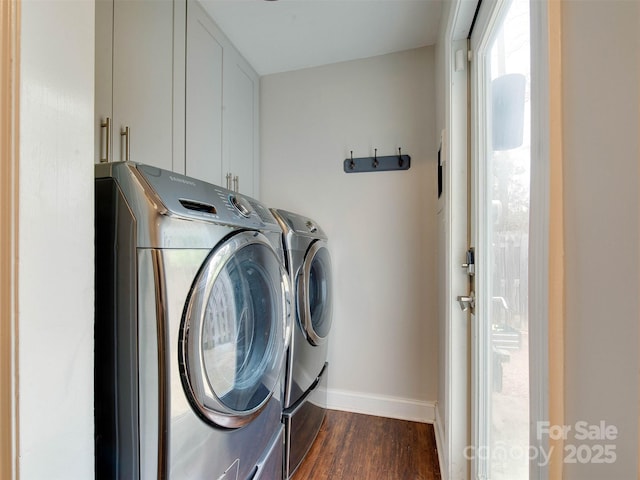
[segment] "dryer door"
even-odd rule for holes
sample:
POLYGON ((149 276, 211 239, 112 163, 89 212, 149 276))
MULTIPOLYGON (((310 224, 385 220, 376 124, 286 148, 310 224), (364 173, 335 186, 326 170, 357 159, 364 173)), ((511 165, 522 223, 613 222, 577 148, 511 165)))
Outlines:
POLYGON ((184 310, 179 341, 179 358, 182 383, 191 405, 202 419, 212 424, 228 428, 236 428, 245 425, 258 415, 278 388, 289 331, 289 291, 287 274, 278 256, 264 235, 251 231, 244 231, 230 237, 214 248, 205 261, 194 281, 184 310))
POLYGON ((303 266, 299 274, 297 289, 297 297, 299 318, 308 341, 313 345, 319 345, 326 341, 331 327, 332 317, 331 261, 326 242, 322 240, 316 240, 311 245, 305 255, 303 266))

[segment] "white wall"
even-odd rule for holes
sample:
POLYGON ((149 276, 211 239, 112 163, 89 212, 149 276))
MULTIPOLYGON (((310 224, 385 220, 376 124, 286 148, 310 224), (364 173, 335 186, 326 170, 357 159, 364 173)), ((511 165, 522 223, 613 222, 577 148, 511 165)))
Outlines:
POLYGON ((19 465, 21 480, 93 478, 94 463, 93 434, 93 199, 94 7, 93 1, 48 1, 22 0, 21 40, 19 244, 19 465))
POLYGON ((269 206, 292 210, 313 217, 328 233, 335 277, 334 324, 330 339, 329 404, 335 408, 405 418, 432 420, 437 391, 437 307, 436 154, 434 64, 434 48, 428 47, 399 53, 263 77, 261 83, 261 199, 269 206), (407 171, 347 174, 343 172, 343 161, 353 149, 354 157, 373 156, 376 147, 380 156, 397 153, 398 147, 411 156, 411 168, 407 171))
MULTIPOLYGON (((564 479, 630 479, 638 476, 638 309, 639 230, 638 163, 640 152, 638 143, 639 121, 639 4, 631 1, 564 2, 562 14, 563 65, 565 246, 566 302, 565 343, 565 423, 570 426, 581 420, 597 425, 601 421, 617 426, 619 433, 615 441, 596 441, 590 443, 615 445, 617 460, 612 465, 564 463, 564 479)), ((577 441, 570 432, 567 443, 576 445, 589 442, 577 441)))

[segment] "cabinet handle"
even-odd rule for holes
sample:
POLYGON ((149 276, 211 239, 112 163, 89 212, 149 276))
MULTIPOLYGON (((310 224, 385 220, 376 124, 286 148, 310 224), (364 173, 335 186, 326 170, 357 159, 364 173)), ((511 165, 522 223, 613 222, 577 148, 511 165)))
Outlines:
POLYGON ((235 192, 239 192, 239 177, 237 176, 236 175, 233 179, 234 190, 235 192))
POLYGON ((101 130, 100 139, 100 157, 99 161, 102 163, 106 163, 110 162, 110 156, 111 134, 111 121, 109 117, 106 117, 105 121, 101 122, 100 126, 101 130), (104 159, 101 155, 102 151, 102 130, 106 128, 106 142, 105 155, 104 159))
POLYGON ((121 130, 121 136, 125 136, 125 161, 130 161, 130 127, 126 126, 122 132, 121 130))

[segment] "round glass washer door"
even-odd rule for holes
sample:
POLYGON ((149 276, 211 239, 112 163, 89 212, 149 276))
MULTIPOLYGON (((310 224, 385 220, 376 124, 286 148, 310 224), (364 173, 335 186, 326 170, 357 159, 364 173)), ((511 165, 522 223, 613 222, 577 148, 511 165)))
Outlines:
POLYGON ((312 345, 319 345, 325 342, 331 329, 332 317, 332 276, 331 261, 326 242, 322 240, 316 240, 309 248, 305 256, 304 263, 298 278, 297 295, 299 319, 307 339, 312 345))
POLYGON ((289 331, 289 290, 287 272, 264 234, 252 231, 244 231, 232 236, 214 248, 205 261, 194 281, 185 306, 180 332, 179 349, 180 374, 187 397, 197 414, 208 423, 228 428, 238 428, 248 423, 259 414, 279 386, 289 331))

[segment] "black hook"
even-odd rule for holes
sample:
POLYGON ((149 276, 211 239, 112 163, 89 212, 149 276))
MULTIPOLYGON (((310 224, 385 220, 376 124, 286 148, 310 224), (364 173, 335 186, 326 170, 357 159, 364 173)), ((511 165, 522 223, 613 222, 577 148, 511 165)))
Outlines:
POLYGON ((378 166, 377 153, 377 149, 378 148, 374 149, 374 155, 373 168, 377 168, 378 166))
POLYGON ((401 151, 401 147, 399 147, 398 162, 399 167, 403 167, 403 166, 404 160, 403 162, 401 151))
POLYGON ((351 149, 350 154, 350 159, 349 168, 353 170, 355 167, 355 163, 353 159, 353 152, 351 149))

